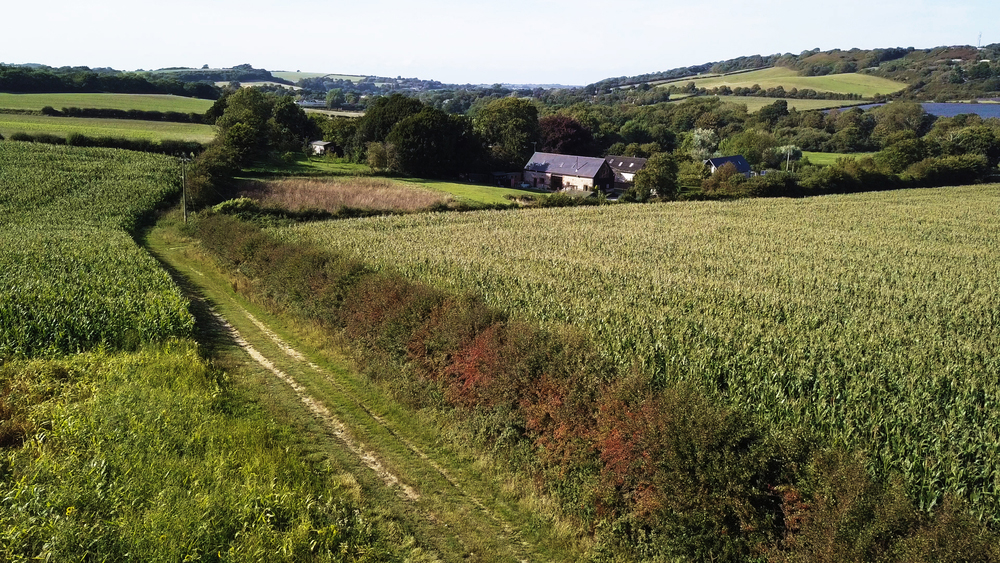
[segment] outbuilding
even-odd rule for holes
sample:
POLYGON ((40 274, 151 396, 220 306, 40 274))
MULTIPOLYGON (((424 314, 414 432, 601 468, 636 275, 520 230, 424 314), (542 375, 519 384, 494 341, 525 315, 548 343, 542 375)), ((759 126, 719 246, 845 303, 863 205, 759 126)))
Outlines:
POLYGON ((735 155, 731 156, 719 157, 706 160, 704 162, 705 166, 710 166, 710 171, 713 175, 719 168, 728 163, 732 163, 736 168, 737 172, 748 178, 752 176, 752 171, 750 165, 742 155, 735 155))

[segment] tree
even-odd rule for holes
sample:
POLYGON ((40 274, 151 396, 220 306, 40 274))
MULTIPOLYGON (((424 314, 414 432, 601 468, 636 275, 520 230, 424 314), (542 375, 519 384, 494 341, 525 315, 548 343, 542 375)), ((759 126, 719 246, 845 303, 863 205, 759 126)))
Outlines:
POLYGON ((470 125, 464 116, 452 116, 440 110, 426 106, 422 111, 397 123, 386 139, 386 143, 395 148, 395 162, 391 163, 394 170, 409 175, 424 177, 446 177, 475 166, 477 148, 481 146, 475 137, 470 125))
POLYGON ((359 146, 366 146, 371 142, 383 142, 397 123, 410 116, 420 112, 425 107, 419 100, 406 97, 400 94, 394 94, 387 97, 380 97, 368 105, 365 114, 359 121, 356 136, 356 141, 359 146))
POLYGON ((771 133, 754 129, 750 129, 723 140, 719 146, 719 150, 724 156, 741 155, 753 166, 759 166, 765 163, 765 158, 768 152, 779 144, 771 133))
POLYGON ((583 155, 590 155, 593 150, 593 136, 590 131, 574 118, 564 115, 550 115, 539 120, 540 133, 542 141, 541 146, 542 151, 560 154, 583 155))
POLYGON ((626 200, 644 202, 654 197, 662 199, 671 199, 675 197, 678 191, 678 185, 677 181, 679 165, 670 153, 657 153, 650 157, 642 168, 636 173, 633 186, 627 191, 626 200))
POLYGON ((343 89, 339 88, 335 88, 327 91, 326 102, 326 108, 338 108, 344 104, 346 100, 343 89))
POLYGON ((474 118, 474 128, 490 149, 493 165, 502 169, 521 169, 530 158, 533 150, 532 143, 540 140, 540 131, 537 108, 530 101, 509 97, 492 101, 482 108, 474 118))
POLYGON ((789 115, 787 107, 787 101, 780 99, 773 103, 760 109, 757 113, 758 120, 768 128, 773 128, 782 117, 789 115))

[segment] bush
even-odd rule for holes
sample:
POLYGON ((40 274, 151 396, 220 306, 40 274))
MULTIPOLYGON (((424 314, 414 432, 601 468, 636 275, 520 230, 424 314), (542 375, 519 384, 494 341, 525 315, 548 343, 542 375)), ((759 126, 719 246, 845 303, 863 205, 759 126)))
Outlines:
POLYGON ((920 186, 928 187, 933 186, 956 185, 968 184, 974 182, 983 176, 987 168, 987 157, 982 155, 962 155, 960 156, 930 157, 909 166, 901 176, 903 181, 920 186))

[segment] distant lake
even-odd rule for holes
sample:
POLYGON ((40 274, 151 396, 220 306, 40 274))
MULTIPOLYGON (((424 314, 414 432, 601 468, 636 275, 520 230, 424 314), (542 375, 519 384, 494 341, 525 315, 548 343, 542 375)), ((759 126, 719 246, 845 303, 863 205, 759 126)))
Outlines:
MULTIPOLYGON (((953 117, 963 114, 976 114, 985 119, 993 117, 1000 118, 1000 103, 980 103, 976 104, 966 103, 923 103, 921 104, 926 112, 937 117, 953 117)), ((868 105, 856 106, 865 110, 885 104, 869 104, 868 105)))

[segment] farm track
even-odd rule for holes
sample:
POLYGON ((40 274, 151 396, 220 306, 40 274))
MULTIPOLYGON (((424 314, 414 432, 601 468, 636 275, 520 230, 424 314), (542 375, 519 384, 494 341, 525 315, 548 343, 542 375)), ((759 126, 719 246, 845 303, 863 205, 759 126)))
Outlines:
POLYGON ((189 297, 198 322, 198 337, 210 352, 238 346, 246 353, 246 363, 255 363, 282 384, 271 387, 302 407, 298 415, 311 417, 323 427, 332 447, 349 450, 352 458, 351 472, 368 472, 367 483, 376 483, 395 494, 382 496, 397 505, 396 513, 407 515, 418 541, 444 560, 479 561, 544 561, 556 558, 546 547, 530 543, 515 522, 525 522, 524 508, 499 497, 497 486, 472 467, 464 467, 441 455, 441 445, 428 441, 425 429, 416 429, 394 415, 394 410, 370 396, 370 392, 357 386, 348 369, 338 365, 326 368, 302 345, 294 346, 268 325, 266 313, 258 313, 264 322, 248 310, 220 273, 191 256, 187 245, 169 246, 154 232, 147 237, 146 246, 161 261, 189 297))

